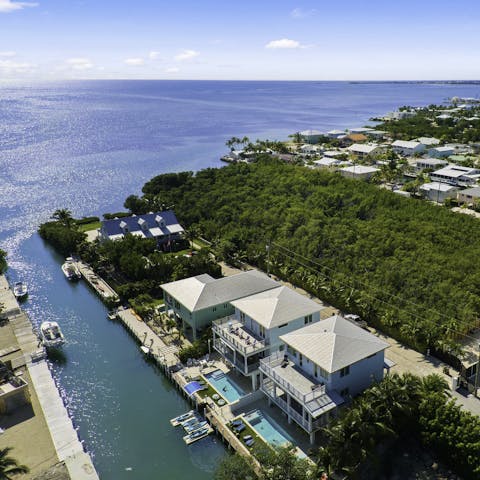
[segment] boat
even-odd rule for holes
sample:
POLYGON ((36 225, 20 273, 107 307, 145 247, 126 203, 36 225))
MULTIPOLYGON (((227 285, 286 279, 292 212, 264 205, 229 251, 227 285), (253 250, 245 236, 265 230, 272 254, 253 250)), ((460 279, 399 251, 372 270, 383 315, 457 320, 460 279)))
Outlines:
POLYGON ((69 281, 73 281, 78 280, 81 278, 81 274, 74 261, 72 257, 67 257, 61 268, 65 276, 69 281))
POLYGON ((197 430, 190 434, 183 437, 183 439, 187 445, 190 444, 207 436, 214 431, 213 430, 213 429, 209 426, 207 426, 197 430))
POLYGON ((203 419, 195 412, 185 420, 178 423, 185 429, 191 425, 195 423, 197 423, 201 421, 203 419))
POLYGON ((184 428, 185 432, 189 434, 193 433, 194 432, 207 426, 208 424, 209 423, 205 421, 201 421, 192 424, 187 427, 184 428))
POLYGON ((191 418, 194 414, 194 410, 191 410, 170 420, 170 422, 172 426, 176 426, 180 425, 180 423, 185 421, 191 418))
POLYGON ((51 321, 44 321, 40 326, 40 338, 42 342, 45 347, 58 347, 62 346, 65 342, 65 338, 57 322, 51 321))
POLYGON ((16 282, 14 285, 13 292, 15 296, 17 299, 21 299, 25 298, 28 294, 28 289, 26 283, 22 282, 16 282))

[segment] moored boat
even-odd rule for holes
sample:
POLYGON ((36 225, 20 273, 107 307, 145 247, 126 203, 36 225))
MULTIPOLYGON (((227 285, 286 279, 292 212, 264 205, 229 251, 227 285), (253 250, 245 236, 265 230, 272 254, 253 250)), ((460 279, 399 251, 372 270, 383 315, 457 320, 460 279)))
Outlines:
POLYGON ((28 294, 28 288, 25 282, 16 282, 14 285, 13 292, 15 296, 17 299, 21 299, 25 298, 28 294))
POLYGON ((65 339, 63 334, 57 322, 51 321, 44 321, 40 326, 40 338, 42 342, 45 347, 60 347, 65 343, 65 339))
POLYGON ((170 420, 170 423, 174 426, 176 426, 180 424, 180 423, 192 418, 195 412, 193 411, 195 410, 191 410, 170 420))
POLYGON ((184 440, 187 445, 190 444, 207 436, 214 431, 213 430, 210 426, 206 426, 204 427, 199 429, 190 434, 183 437, 184 440))
POLYGON ((72 257, 68 257, 65 262, 61 267, 63 272, 65 276, 69 281, 73 281, 78 280, 81 278, 81 274, 74 261, 72 257))

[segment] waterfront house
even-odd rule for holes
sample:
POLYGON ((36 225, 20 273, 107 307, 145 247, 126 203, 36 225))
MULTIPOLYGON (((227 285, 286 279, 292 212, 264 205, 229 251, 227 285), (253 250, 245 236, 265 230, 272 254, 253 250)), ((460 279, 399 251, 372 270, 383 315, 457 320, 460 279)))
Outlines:
POLYGON ((182 239, 184 234, 184 229, 179 223, 172 209, 163 211, 141 215, 131 215, 131 216, 102 221, 99 233, 99 237, 101 241, 114 240, 122 239, 128 234, 134 235, 141 238, 152 238, 156 239, 159 246, 170 246, 174 243, 182 239))
POLYGON ((285 286, 280 286, 266 291, 232 301, 231 303, 235 310, 233 314, 213 322, 213 330, 214 348, 243 375, 251 377, 253 390, 258 389, 259 371, 259 360, 264 357, 278 350, 281 346, 280 335, 293 331, 307 324, 320 322, 320 312, 323 306, 285 286))
POLYGON ((18 408, 30 402, 27 382, 21 377, 14 374, 11 366, 11 362, 4 362, 0 361, 0 415, 5 415, 10 414, 18 408))
POLYGON ((348 133, 350 134, 346 135, 339 140, 341 146, 345 147, 348 146, 355 144, 363 143, 367 141, 368 139, 364 134, 358 133, 348 133))
POLYGON ((400 111, 395 111, 387 113, 387 114, 384 119, 387 121, 392 121, 399 120, 412 117, 416 115, 416 111, 407 110, 404 110, 400 111))
POLYGON ((347 148, 350 153, 360 158, 363 158, 374 155, 380 152, 381 149, 379 145, 375 144, 354 144, 347 148))
POLYGON ((387 132, 378 130, 371 130, 367 132, 367 135, 372 138, 378 140, 385 138, 387 136, 387 132))
POLYGON ((463 190, 462 190, 457 193, 457 199, 459 203, 464 204, 470 204, 476 206, 480 204, 480 187, 475 187, 463 190))
POLYGON ((353 165, 340 169, 340 173, 345 177, 355 178, 361 180, 367 180, 371 178, 375 173, 379 171, 379 169, 375 167, 368 166, 362 165, 353 165))
POLYGON ((319 142, 320 138, 324 136, 324 133, 318 130, 306 130, 299 132, 301 136, 306 143, 315 144, 319 142))
POLYGON ((476 183, 479 177, 480 170, 478 169, 452 164, 448 164, 447 166, 431 173, 429 178, 434 182, 442 182, 457 186, 470 186, 476 183))
POLYGON ((425 150, 425 145, 419 142, 413 141, 395 140, 391 145, 393 150, 397 153, 403 156, 410 156, 421 153, 425 150))
POLYGON ((453 147, 445 146, 440 146, 432 148, 428 151, 429 156, 436 158, 444 158, 454 154, 454 149, 453 147))
POLYGON ((348 129, 348 132, 351 134, 361 134, 366 135, 375 129, 368 127, 356 127, 348 129))
POLYGON ((350 398, 359 394, 373 383, 382 380, 385 365, 384 350, 388 347, 387 343, 339 315, 328 318, 286 334, 279 337, 285 347, 266 358, 260 360, 260 387, 267 398, 287 415, 289 422, 295 422, 310 435, 311 444, 315 441, 315 433, 328 423, 330 419, 336 415, 338 406, 350 398))
POLYGON ((346 132, 342 130, 335 129, 327 132, 326 135, 327 137, 333 139, 337 139, 346 136, 346 132))
POLYGON ((447 165, 448 165, 448 161, 436 158, 420 158, 422 159, 418 159, 415 163, 415 169, 418 173, 419 172, 426 169, 435 170, 443 167, 447 165))
POLYGON ((426 183, 420 186, 420 190, 424 195, 428 199, 435 202, 439 203, 443 203, 448 198, 455 198, 459 187, 456 187, 447 183, 437 182, 429 182, 431 183, 426 183))
POLYGON ((313 165, 317 168, 321 168, 334 169, 341 165, 347 163, 343 161, 342 160, 329 157, 322 157, 321 159, 313 161, 313 165))
POLYGON ((314 155, 320 153, 322 150, 320 146, 316 145, 308 144, 304 144, 298 149, 300 153, 308 155, 314 155))
POLYGON ((193 338, 196 339, 198 333, 211 325, 212 321, 233 314, 235 309, 230 302, 237 299, 278 287, 279 283, 271 279, 266 275, 256 270, 251 270, 227 277, 216 279, 207 274, 195 276, 161 285, 167 307, 182 324, 183 331, 191 327, 193 338))

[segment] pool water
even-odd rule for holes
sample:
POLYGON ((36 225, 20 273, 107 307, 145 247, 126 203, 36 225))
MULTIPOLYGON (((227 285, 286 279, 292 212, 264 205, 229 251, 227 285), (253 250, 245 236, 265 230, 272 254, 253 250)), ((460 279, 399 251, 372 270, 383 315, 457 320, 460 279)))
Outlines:
POLYGON ((244 417, 250 424, 254 430, 258 433, 269 443, 273 445, 280 446, 290 442, 294 444, 294 440, 272 419, 261 410, 255 410, 244 417))
POLYGON ((214 371, 204 375, 204 376, 213 387, 225 398, 231 403, 239 399, 245 395, 245 391, 240 387, 232 380, 222 371, 218 369, 214 371))

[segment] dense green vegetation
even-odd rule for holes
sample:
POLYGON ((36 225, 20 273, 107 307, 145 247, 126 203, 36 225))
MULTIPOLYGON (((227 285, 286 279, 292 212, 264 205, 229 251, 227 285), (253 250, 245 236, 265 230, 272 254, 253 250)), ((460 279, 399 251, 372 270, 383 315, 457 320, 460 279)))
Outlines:
POLYGON ((7 259, 6 261, 7 256, 7 252, 4 251, 0 249, 0 274, 4 272, 7 268, 7 259))
POLYGON ((177 216, 187 228, 194 228, 213 243, 217 256, 233 261, 246 261, 267 270, 266 245, 271 242, 269 267, 271 272, 300 286, 339 308, 355 313, 399 339, 422 350, 426 348, 455 348, 455 332, 464 333, 477 324, 480 311, 480 268, 471 260, 480 254, 480 246, 476 240, 480 234, 480 222, 467 216, 458 215, 423 202, 400 197, 365 183, 343 178, 337 174, 287 165, 273 160, 263 160, 254 164, 234 164, 221 169, 206 169, 194 175, 190 172, 156 176, 143 187, 144 197, 135 199, 139 212, 147 211, 152 201, 174 203, 177 216))
POLYGON ((452 118, 446 119, 441 119, 437 118, 443 107, 433 105, 417 110, 415 116, 398 120, 385 122, 376 126, 377 130, 387 131, 391 133, 394 139, 400 139, 409 140, 424 136, 439 138, 442 142, 452 142, 467 143, 480 141, 480 119, 471 119, 480 112, 478 107, 451 113, 452 118))
POLYGON ((327 470, 345 474, 349 478, 388 478, 394 473, 391 469, 391 457, 406 444, 418 441, 437 455, 453 470, 467 479, 478 479, 480 474, 480 418, 463 410, 447 397, 448 385, 440 376, 432 375, 422 378, 409 374, 401 376, 393 374, 364 392, 340 418, 324 430, 326 445, 320 448, 318 462, 327 470))

